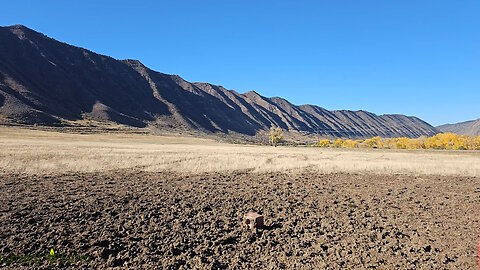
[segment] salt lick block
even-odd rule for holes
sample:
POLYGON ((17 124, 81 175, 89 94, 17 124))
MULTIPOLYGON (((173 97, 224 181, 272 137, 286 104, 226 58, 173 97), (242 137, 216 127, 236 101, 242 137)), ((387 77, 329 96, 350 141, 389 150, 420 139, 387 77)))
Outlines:
POLYGON ((254 230, 258 228, 263 228, 264 224, 264 217, 261 215, 257 213, 253 212, 248 212, 248 213, 244 215, 243 222, 243 227, 247 229, 254 230))

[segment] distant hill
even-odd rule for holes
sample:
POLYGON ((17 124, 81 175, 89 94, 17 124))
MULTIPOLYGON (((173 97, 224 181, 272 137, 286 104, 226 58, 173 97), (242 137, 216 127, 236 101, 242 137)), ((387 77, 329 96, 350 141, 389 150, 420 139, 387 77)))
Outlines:
POLYGON ((480 136, 480 119, 476 119, 478 120, 474 120, 452 124, 447 124, 439 126, 436 128, 442 132, 450 132, 455 133, 461 135, 480 136))
POLYGON ((435 128, 418 118, 401 115, 378 115, 364 111, 350 111, 346 110, 330 111, 314 105, 294 105, 282 98, 267 98, 253 91, 241 94, 217 85, 206 83, 191 83, 176 75, 169 75, 154 71, 145 66, 137 60, 118 60, 57 41, 21 25, 0 28, 0 122, 10 123, 49 125, 65 125, 86 120, 91 120, 115 123, 137 127, 155 126, 161 129, 176 129, 197 130, 208 133, 228 133, 233 132, 248 135, 254 135, 273 126, 278 126, 286 130, 336 137, 346 137, 357 138, 377 136, 390 137, 432 135, 438 132, 435 128))

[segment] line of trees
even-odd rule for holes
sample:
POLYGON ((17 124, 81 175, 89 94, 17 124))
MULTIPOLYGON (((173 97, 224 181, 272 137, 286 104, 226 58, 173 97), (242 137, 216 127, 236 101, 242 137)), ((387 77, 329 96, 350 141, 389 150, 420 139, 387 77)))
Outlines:
POLYGON ((367 148, 390 149, 430 149, 453 150, 480 150, 480 136, 476 137, 464 135, 459 135, 452 133, 441 133, 431 137, 422 137, 414 139, 403 137, 386 139, 378 136, 363 140, 339 139, 332 141, 328 139, 322 139, 314 146, 321 147, 344 148, 367 148))

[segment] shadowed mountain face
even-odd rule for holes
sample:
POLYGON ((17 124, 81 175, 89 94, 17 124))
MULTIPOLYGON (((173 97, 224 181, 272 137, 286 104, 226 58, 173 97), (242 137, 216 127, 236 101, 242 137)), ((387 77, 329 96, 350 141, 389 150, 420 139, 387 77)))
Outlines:
POLYGON ((450 132, 455 133, 460 135, 479 136, 480 136, 480 119, 475 120, 463 122, 462 122, 454 124, 447 124, 439 126, 436 128, 442 132, 450 132))
POLYGON ((272 126, 278 126, 286 130, 320 134, 335 137, 350 137, 355 138, 376 136, 391 137, 405 136, 414 137, 437 134, 436 129, 418 118, 399 115, 378 115, 362 111, 329 111, 318 106, 308 105, 296 106, 281 98, 266 98, 253 91, 242 94, 219 86, 206 83, 190 83, 178 76, 160 73, 149 69, 136 60, 118 60, 60 42, 20 25, 0 28, 0 121, 27 124, 61 125, 69 121, 88 119, 123 124, 128 126, 143 127, 151 125, 166 129, 177 128, 200 130, 204 132, 235 132, 247 135, 254 135, 260 131, 268 130, 272 126))

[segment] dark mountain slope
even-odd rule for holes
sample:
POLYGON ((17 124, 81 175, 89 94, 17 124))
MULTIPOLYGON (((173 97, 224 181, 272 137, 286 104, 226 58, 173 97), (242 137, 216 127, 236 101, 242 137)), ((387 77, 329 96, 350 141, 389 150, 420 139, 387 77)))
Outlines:
MULTIPOLYGON (((23 102, 27 110, 39 111, 54 117, 72 120, 82 119, 84 113, 91 113, 95 117, 104 118, 127 125, 135 125, 144 126, 141 120, 154 120, 157 115, 169 114, 166 105, 153 97, 150 87, 146 81, 126 64, 108 57, 99 55, 86 50, 61 43, 21 26, 0 29, 0 72, 4 78, 0 89, 23 102)), ((36 119, 30 119, 26 118, 27 122, 36 122, 36 119)))
POLYGON ((329 111, 313 105, 296 106, 281 98, 266 98, 253 91, 242 94, 219 86, 206 83, 190 83, 178 76, 160 73, 149 69, 136 60, 118 60, 60 42, 20 25, 0 28, 0 121, 28 124, 59 125, 85 119, 118 123, 130 126, 143 127, 151 125, 167 129, 173 128, 196 129, 205 132, 239 133, 247 135, 254 135, 260 131, 268 130, 272 126, 278 126, 286 130, 320 134, 335 137, 368 137, 379 135, 386 137, 431 135, 437 132, 435 128, 417 118, 400 115, 378 115, 361 111, 329 111))

